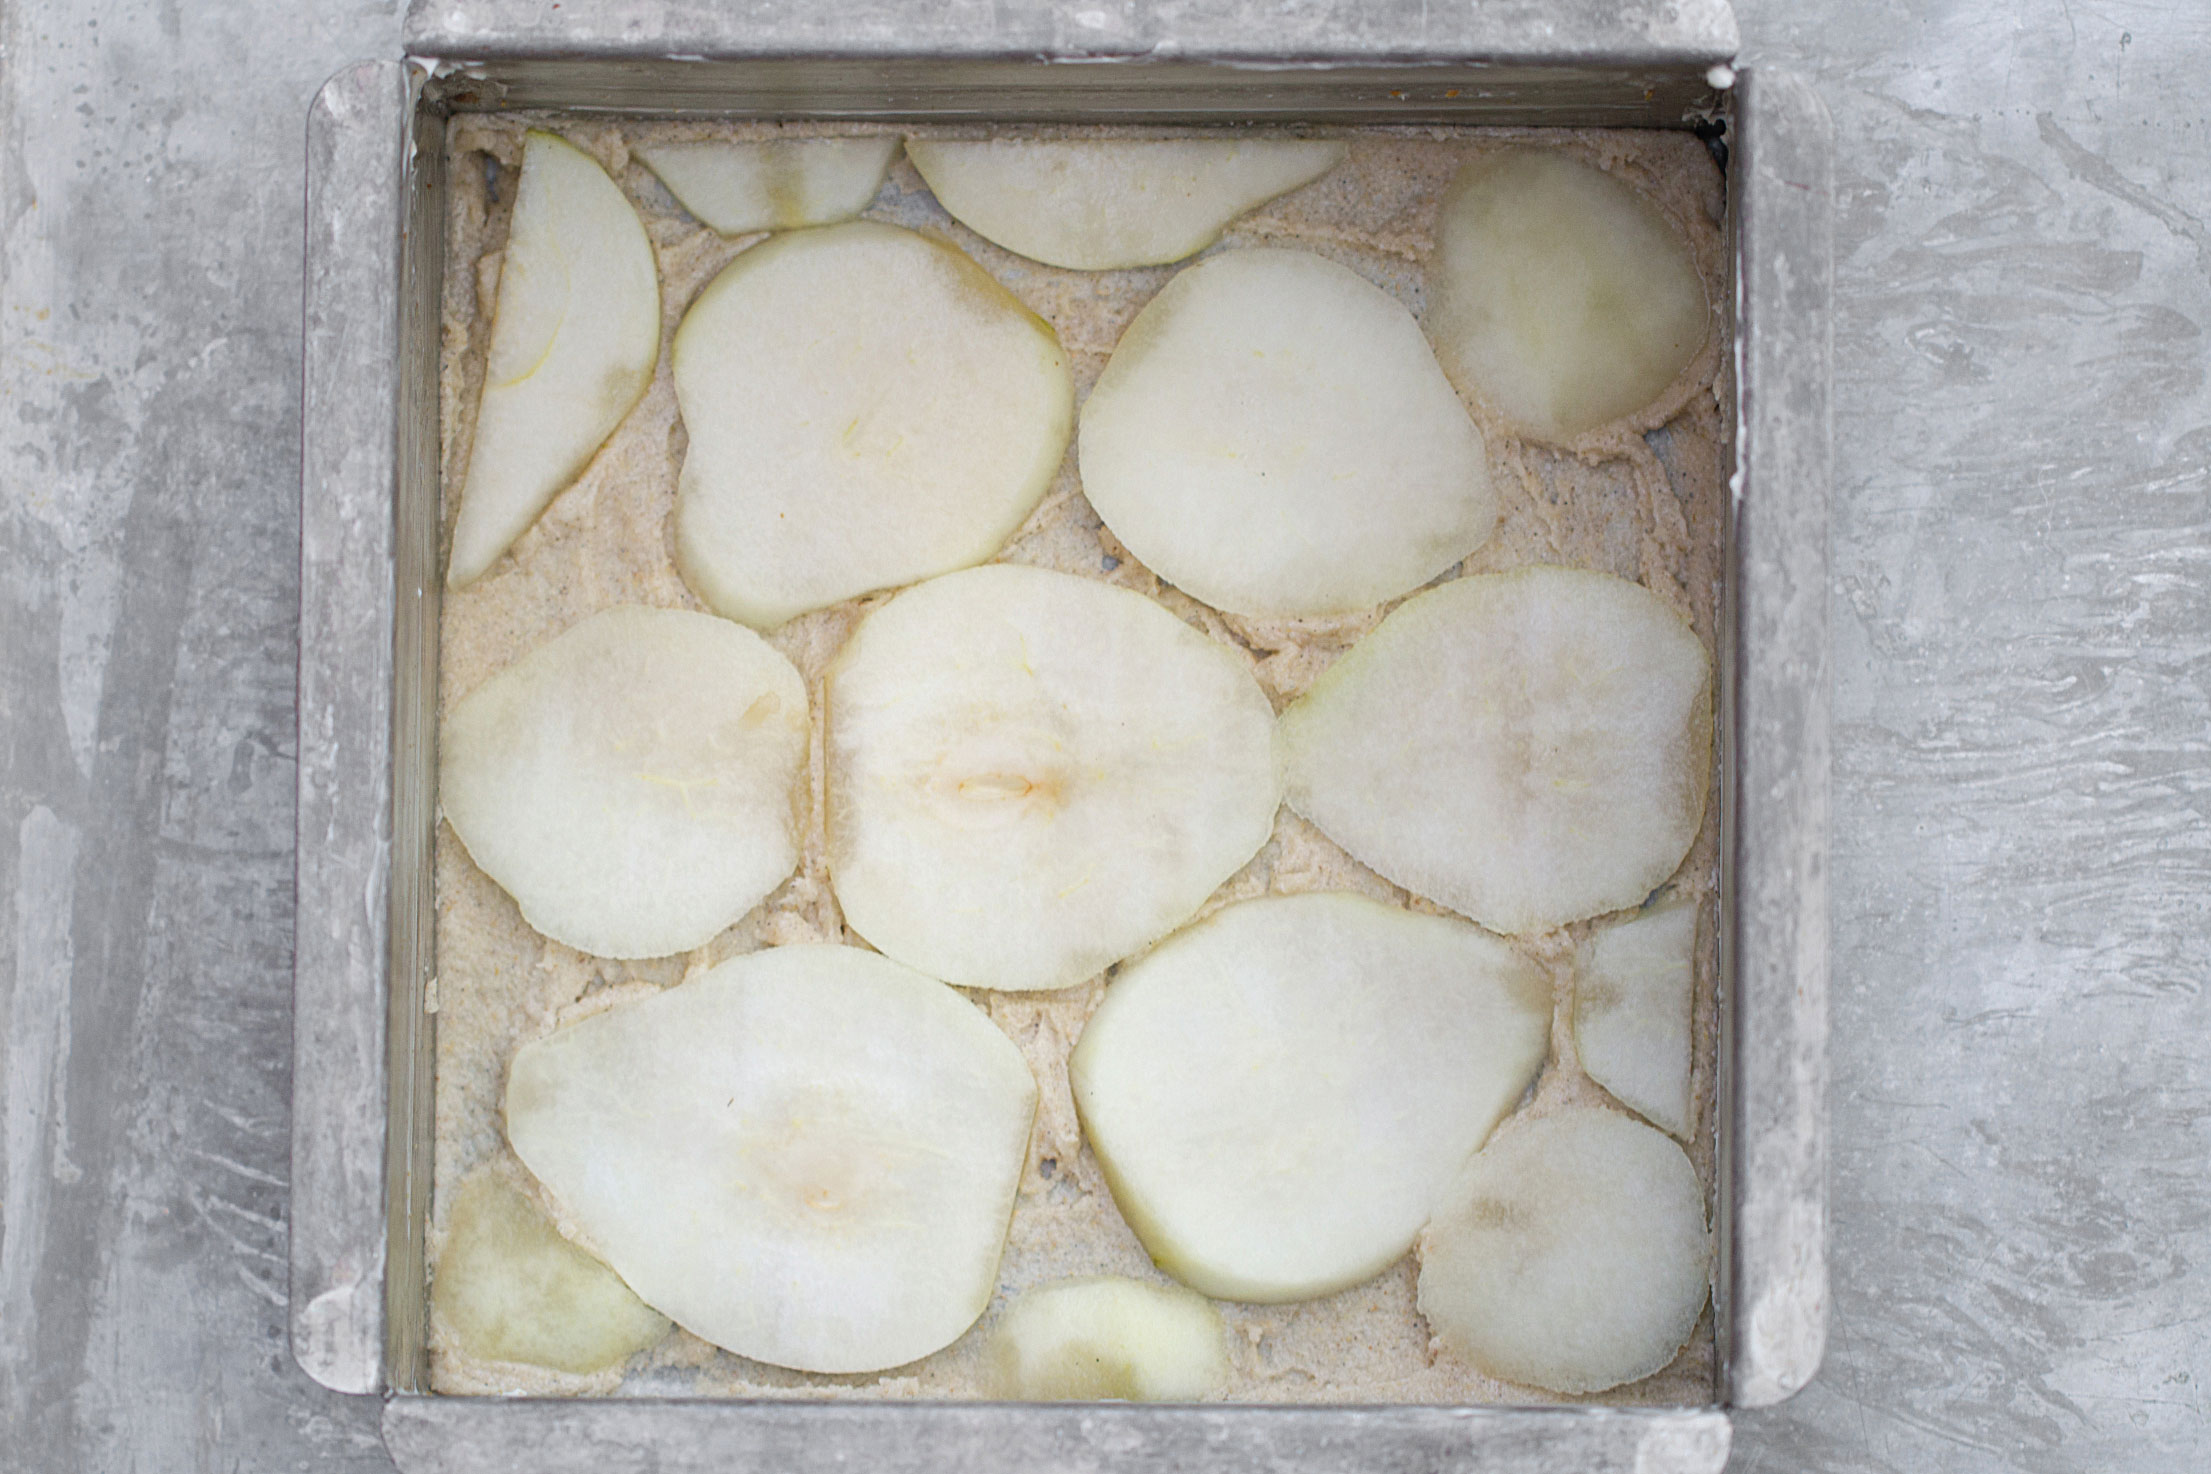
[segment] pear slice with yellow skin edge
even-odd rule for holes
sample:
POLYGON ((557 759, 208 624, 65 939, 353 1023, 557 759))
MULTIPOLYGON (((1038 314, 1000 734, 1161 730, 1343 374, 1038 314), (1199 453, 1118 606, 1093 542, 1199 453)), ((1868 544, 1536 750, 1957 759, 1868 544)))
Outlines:
POLYGON ((639 145, 634 151, 691 214, 722 235, 830 224, 859 215, 878 194, 900 142, 896 137, 826 137, 736 141, 716 140, 639 145))
POLYGON ((1688 1138, 1691 1109, 1691 1032, 1698 909, 1693 901, 1677 899, 1656 904, 1631 918, 1597 928, 1581 943, 1576 952, 1574 1028, 1580 1062, 1589 1075, 1620 1101, 1675 1137, 1688 1138))
POLYGON ((832 667, 827 681, 828 865, 847 923, 884 953, 960 986, 1029 991, 1074 986, 1182 924, 1267 841, 1279 801, 1270 703, 1242 660, 1141 595, 1074 575, 998 563, 937 578, 900 594, 865 617, 832 667))
POLYGON ((1495 1377, 1569 1394, 1595 1392, 1650 1376, 1666 1366, 1691 1336, 1708 1294, 1711 1252, 1702 1185, 1682 1148, 1652 1127, 1600 1107, 1574 1107, 1507 1129, 1466 1166, 1422 1237, 1417 1303, 1443 1346, 1495 1377))
POLYGON ((808 1372, 849 1374, 903 1365, 948 1345, 978 1319, 992 1296, 1037 1103, 1037 1086, 1017 1047, 957 991, 876 954, 854 948, 804 943, 740 956, 659 995, 589 1018, 521 1048, 509 1069, 505 1126, 516 1153, 640 1298, 705 1340, 757 1361, 808 1372))
POLYGON ((1322 891, 1229 905, 1120 971, 1070 1057, 1069 1075, 1085 1133, 1124 1216, 1161 1269, 1210 1296, 1261 1303, 1306 1299, 1349 1287, 1378 1273, 1407 1253, 1452 1177, 1533 1081, 1545 1058, 1552 1007, 1544 973, 1506 944, 1462 921, 1399 910, 1350 893, 1322 891))
POLYGON ((1228 1383, 1229 1367, 1222 1316, 1211 1302, 1189 1290, 1106 1276, 1062 1281, 1026 1289, 1005 1312, 992 1332, 988 1350, 996 1395, 1012 1399, 1042 1401, 1110 1399, 1153 1402, 1198 1401, 1218 1394, 1228 1383))
POLYGON ((440 805, 473 861, 514 898, 527 921, 544 935, 594 955, 625 958, 664 956, 701 946, 741 918, 795 869, 798 857, 795 796, 810 733, 806 688, 794 666, 753 632, 726 620, 690 611, 624 606, 594 614, 487 680, 451 707, 440 729, 440 805))
POLYGON ((1413 319, 1396 299, 1342 264, 1300 250, 1250 249, 1219 253, 1180 272, 1130 323, 1082 410, 1079 455, 1085 493, 1108 528, 1152 571, 1197 599, 1232 613, 1258 617, 1340 616, 1400 596, 1449 569, 1490 538, 1499 514, 1484 443, 1413 319))
POLYGON ((593 158, 551 133, 533 129, 527 136, 507 243, 501 258, 499 294, 471 450, 453 533, 447 582, 457 589, 478 579, 532 523, 556 494, 574 481, 650 384, 659 349, 660 291, 653 249, 633 206, 593 158))
POLYGON ((1074 421, 1069 362, 1052 330, 961 251, 913 232, 869 220, 779 235, 742 253, 703 291, 686 314, 671 349, 676 391, 688 437, 675 515, 676 555, 684 579, 715 611, 763 630, 848 598, 980 563, 993 555, 1034 507, 1061 463, 1074 421))
POLYGON ((1711 660, 1690 626, 1655 594, 1624 580, 1580 570, 1536 565, 1507 573, 1460 578, 1410 598, 1325 672, 1281 718, 1287 801, 1357 858, 1399 885, 1502 933, 1524 934, 1640 904, 1679 867, 1699 830, 1710 786, 1711 660))
POLYGON ((1230 222, 1266 201, 1312 182, 1340 162, 1347 149, 1341 141, 1300 139, 1016 140, 958 141, 913 139, 907 141, 908 156, 950 215, 996 245, 1046 264, 1081 270, 1126 268, 1179 261, 1211 244, 1230 222))
POLYGON ((439 1325, 465 1354, 478 1359, 535 1365, 576 1375, 604 1371, 658 1342, 670 1328, 668 1319, 644 1305, 610 1268, 564 1238, 524 1194, 490 1170, 479 1170, 461 1183, 447 1212, 444 1245, 437 1258, 430 1300, 439 1325))
POLYGON ((1537 438, 1561 443, 1644 408, 1661 395, 1697 354, 1712 330, 1712 313, 1687 243, 1678 230, 1625 181, 1555 151, 1518 150, 1467 165, 1449 186, 1438 217, 1425 326, 1453 382, 1537 438))

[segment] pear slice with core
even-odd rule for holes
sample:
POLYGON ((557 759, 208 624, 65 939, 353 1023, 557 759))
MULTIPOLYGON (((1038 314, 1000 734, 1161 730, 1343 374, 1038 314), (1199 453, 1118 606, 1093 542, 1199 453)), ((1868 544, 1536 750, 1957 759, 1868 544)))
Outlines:
POLYGON ((763 629, 851 597, 950 571, 989 559, 1033 509, 1061 462, 1073 424, 1073 392, 1068 361, 1052 330, 963 253, 910 231, 865 220, 782 235, 743 252, 701 293, 677 331, 672 353, 676 392, 688 436, 676 512, 676 555, 685 580, 716 611, 763 629))
POLYGON ((1316 1297, 1366 1280, 1406 1254, 1449 1182, 1534 1079, 1546 1055, 1552 1006, 1545 975, 1506 944, 1459 920, 1412 913, 1347 893, 1312 893, 1233 904, 1172 938, 1118 974, 1073 1052, 1068 1071, 1084 1129, 1123 1214, 1159 1267, 1207 1295, 1269 1303, 1316 1297))
POLYGON ((1699 638, 1669 606, 1641 586, 1592 572, 1539 566, 1452 581, 1409 599, 1327 671, 1281 719, 1288 802, 1367 865, 1400 885, 1503 933, 1528 933, 1639 904, 1680 865, 1700 827, 1708 789, 1712 735, 1711 664, 1699 638))
POLYGON ((1482 439, 1408 312, 1394 298, 1344 266, 1306 252, 1265 249, 1222 253, 1181 272, 1130 324, 1082 411, 1079 453, 1084 492, 1109 529, 1154 573, 1213 607, 1248 616, 1321 616, 1348 613, 1401 595, 1449 569, 1488 539, 1499 515, 1482 439))
POLYGON ((705 1340, 761 1362, 813 1373, 851 1373, 900 1366, 948 1345, 976 1320, 991 1299, 1036 1107, 1037 1087, 1017 1047, 968 1001, 943 984, 861 949, 805 944, 742 955, 660 995, 579 1022, 518 1050, 507 1078, 506 1129, 517 1154, 640 1298, 705 1340))
POLYGON ((1691 1027, 1698 909, 1694 902, 1678 899, 1654 905, 1631 918, 1596 929, 1576 948, 1574 1026, 1579 1060, 1587 1073, 1620 1101, 1675 1137, 1686 1138, 1691 1124, 1691 1027))
POLYGON ((852 928, 884 953, 958 985, 1012 990, 1053 989, 1077 984, 1181 924, 1268 839, 1279 800, 1269 701, 1243 662, 1146 598, 1093 580, 1021 566, 993 565, 937 578, 899 595, 861 621, 827 678, 828 862, 836 895, 852 928))
POLYGON ((675 142, 636 146, 635 153, 693 216, 723 236, 827 224, 855 217, 873 201, 889 169, 899 141, 894 137, 834 137, 733 141, 675 142))
POLYGON ((514 898, 528 923, 548 937, 602 957, 633 958, 669 955, 702 945, 747 912, 797 867, 796 782, 804 765, 810 729, 805 685, 792 664, 750 630, 710 615, 627 605, 593 615, 480 685, 449 709, 440 737, 440 804, 473 861, 514 898))
POLYGON ((1045 1401, 1104 1399, 1160 1402, 1201 1400, 1217 1394, 1227 1384, 1229 1368, 1222 1317, 1213 1303, 1189 1290, 1112 1276, 1062 1281, 1025 1290, 1000 1319, 988 1343, 996 1394, 1010 1399, 1045 1401))
POLYGON ((534 1365, 576 1374, 607 1370, 662 1339, 670 1321, 642 1303, 611 1269, 564 1238, 524 1194, 489 1170, 478 1170, 460 1184, 446 1218, 444 1247, 437 1257, 430 1302, 438 1323, 463 1353, 477 1359, 534 1365))
POLYGON ((1648 1126, 1599 1107, 1576 1107, 1505 1130, 1467 1166, 1422 1238, 1418 1306, 1445 1347, 1494 1377, 1568 1394, 1590 1393, 1642 1379, 1664 1368, 1691 1336, 1709 1291, 1710 1255, 1703 1190, 1687 1157, 1672 1140, 1648 1126))
POLYGON ((1083 271, 1162 264, 1182 259, 1212 243, 1228 223, 1263 202, 1313 181, 1340 162, 1347 148, 1339 141, 1290 139, 1022 140, 953 141, 910 138, 906 153, 942 205, 957 220, 1000 247, 1047 264, 1083 271))
POLYGON ((547 131, 528 133, 508 237, 501 259, 498 298, 471 450, 454 528, 447 582, 458 589, 480 577, 583 468, 646 390, 660 349, 660 293, 654 253, 641 222, 628 200, 593 158, 547 131))
POLYGON ((1712 313, 1688 245, 1677 229, 1625 181, 1554 151, 1516 150, 1465 166, 1449 188, 1438 219, 1425 326, 1452 381, 1537 438, 1561 442, 1644 408, 1660 396, 1697 354, 1711 331, 1712 313))

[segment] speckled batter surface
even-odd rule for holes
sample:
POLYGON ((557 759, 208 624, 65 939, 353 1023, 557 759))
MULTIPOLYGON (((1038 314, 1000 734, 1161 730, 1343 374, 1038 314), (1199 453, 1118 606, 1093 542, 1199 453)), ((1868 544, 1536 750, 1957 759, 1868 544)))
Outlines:
MULTIPOLYGON (((660 138, 874 132, 869 126, 676 123, 514 116, 458 118, 448 134, 451 185, 441 393, 446 534, 461 490, 523 130, 548 125, 601 160, 641 213, 659 259, 665 312, 661 362, 651 387, 580 478, 481 580, 444 598, 439 695, 445 704, 593 612, 626 602, 700 610, 672 560, 671 517, 685 442, 665 349, 694 295, 759 235, 725 239, 695 222, 628 150, 660 138)), ((796 619, 768 638, 808 679, 816 712, 799 871, 742 921, 693 954, 641 963, 597 959, 538 936, 441 823, 437 837, 436 1253, 444 1200, 468 1173, 488 1167, 528 1181, 503 1140, 499 1105, 507 1062, 518 1047, 577 1016, 674 983, 741 952, 804 940, 866 945, 843 926, 824 866, 820 700, 823 671, 857 620, 888 595, 873 595, 796 619)), ((1064 1063, 1107 978, 1053 994, 970 994, 1022 1049, 1042 1086, 1038 1118, 994 1300, 978 1324, 944 1351, 891 1373, 836 1378, 787 1372, 725 1353, 678 1329, 619 1373, 584 1378, 470 1359, 432 1325, 432 1385, 438 1392, 960 1398, 986 1395, 982 1347, 1009 1298, 1034 1283, 1094 1272, 1160 1279, 1119 1215, 1079 1132, 1064 1063)), ((1725 324, 1716 315, 1713 338, 1663 398, 1634 420, 1597 429, 1567 451, 1520 441, 1475 403, 1503 508, 1496 536, 1446 578, 1551 562, 1637 580, 1673 605, 1716 652, 1728 458, 1725 324)), ((1443 188, 1462 163, 1503 146, 1554 147, 1599 164, 1640 187, 1687 236, 1713 303, 1727 301, 1721 177, 1697 140, 1683 133, 1420 129, 1349 132, 1350 156, 1327 176, 1238 220, 1211 252, 1258 245, 1298 246, 1343 263, 1420 312, 1423 262, 1443 188)), ((1557 1396, 1491 1379, 1435 1348, 1415 1305, 1412 1256, 1362 1286, 1300 1305, 1222 1307, 1231 1333, 1231 1402, 1541 1403, 1557 1396)), ((1161 584, 1104 530, 1082 496, 1071 445, 1052 488, 999 558, 1098 579, 1146 594, 1244 657, 1280 710, 1394 605, 1335 620, 1259 621, 1222 615, 1161 584)), ((866 216, 937 234, 967 251, 1058 332, 1085 396, 1125 325, 1179 267, 1091 273, 1046 267, 994 247, 947 217, 902 157, 866 216)), ((1203 909, 1261 895, 1343 887, 1419 911, 1441 911, 1378 877, 1284 807, 1270 841, 1203 909)), ((1700 835, 1669 887, 1700 903, 1691 1158, 1712 1193, 1718 783, 1700 835)), ((1517 942, 1554 980, 1551 1055, 1517 1120, 1608 1097, 1580 1070, 1571 1035, 1573 945, 1599 919, 1517 942)), ((1657 1376, 1585 1401, 1700 1405, 1712 1401, 1715 1359, 1709 1307, 1689 1345, 1657 1376)), ((901 129, 938 136, 982 136, 977 128, 901 129)))

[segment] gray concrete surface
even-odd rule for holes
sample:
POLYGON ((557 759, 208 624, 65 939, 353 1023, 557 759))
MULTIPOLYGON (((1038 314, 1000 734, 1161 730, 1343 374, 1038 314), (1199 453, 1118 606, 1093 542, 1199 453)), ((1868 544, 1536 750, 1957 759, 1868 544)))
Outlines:
POLYGON ((1824 1376, 1793 1403, 1740 1423, 1736 1462, 1752 1471, 2187 1471, 2211 1468, 2205 1385, 2211 1374, 2211 830, 2211 421, 2204 330, 2211 317, 2211 127, 2200 89, 2211 64, 2211 6, 2147 3, 1773 4, 1741 6, 1746 51, 1817 75, 1838 125, 1835 812, 1833 1186, 1835 1321, 1824 1376))
MULTIPOLYGON (((2203 333, 2211 317, 2211 9, 2172 0, 1741 0, 1744 53, 1815 77, 1838 122, 1834 1332, 1826 1372, 1808 1393, 1738 1424, 1734 1467, 1757 1471, 2181 1471, 2211 1467, 2211 1173, 2211 416, 2203 333)), ((176 4, 171 0, 0 0, 0 1040, 0 1470, 386 1470, 371 1405, 316 1390, 289 1362, 283 1301, 302 118, 315 84, 344 61, 397 46, 391 4, 176 4)))

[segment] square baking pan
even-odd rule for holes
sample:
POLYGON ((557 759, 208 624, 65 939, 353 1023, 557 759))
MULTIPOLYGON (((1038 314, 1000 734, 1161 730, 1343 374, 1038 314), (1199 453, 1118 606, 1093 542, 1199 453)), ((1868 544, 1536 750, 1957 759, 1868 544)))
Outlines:
POLYGON ((384 1438, 405 1470, 926 1470, 1718 1470, 1727 1460, 1730 1410, 1785 1399, 1816 1371, 1825 1334, 1830 132, 1816 96, 1787 74, 1733 67, 1736 27, 1723 0, 1484 0, 1437 18, 1418 0, 1268 6, 1223 0, 1100 7, 766 3, 737 12, 708 0, 621 0, 568 13, 526 0, 417 0, 406 24, 408 58, 349 67, 317 95, 308 125, 291 1299, 294 1354, 328 1388, 385 1398, 384 1438), (439 573, 439 292, 444 269, 444 122, 456 112, 521 108, 676 116, 1009 122, 1434 124, 1698 129, 1724 164, 1731 266, 1733 460, 1718 657, 1722 850, 1714 1297, 1718 1373, 1709 1403, 1691 1407, 1175 1406, 443 1397, 427 1394, 425 1247, 431 1178, 432 904, 439 573))

